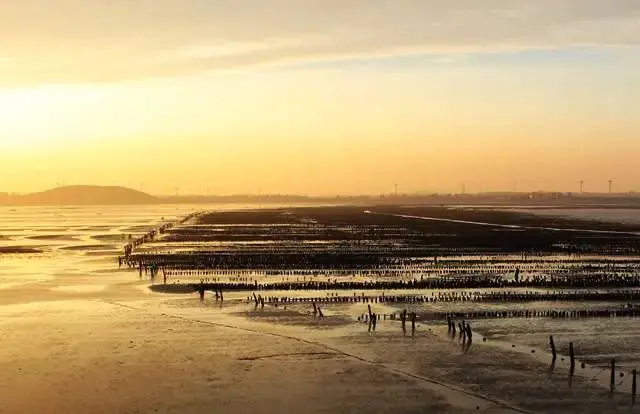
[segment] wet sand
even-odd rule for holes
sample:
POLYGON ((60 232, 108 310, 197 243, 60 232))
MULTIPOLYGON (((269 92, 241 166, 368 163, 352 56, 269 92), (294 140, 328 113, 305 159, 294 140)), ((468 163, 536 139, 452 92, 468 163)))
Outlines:
MULTIPOLYGON (((480 407, 480 412, 608 413, 631 405, 628 394, 619 394, 610 399, 606 387, 586 377, 575 375, 570 382, 568 372, 559 368, 551 372, 548 364, 537 358, 477 340, 467 350, 456 340, 451 340, 446 333, 446 326, 418 324, 415 337, 403 337, 398 321, 379 321, 375 334, 368 332, 367 325, 349 319, 346 315, 351 309, 328 307, 323 309, 327 317, 321 320, 315 318, 303 307, 293 306, 286 310, 267 307, 253 311, 253 304, 236 304, 219 307, 213 299, 207 297, 204 306, 193 296, 187 299, 176 299, 166 302, 151 302, 135 303, 133 307, 157 314, 171 315, 182 320, 197 320, 204 324, 222 324, 282 338, 293 339, 322 347, 329 352, 341 353, 364 365, 409 378, 441 396, 451 405, 455 401, 467 408, 480 407)), ((433 412, 455 412, 463 407, 450 406, 433 412)), ((403 412, 401 402, 397 407, 398 412, 403 412)), ((362 311, 366 313, 366 307, 361 305, 362 311)), ((390 382, 383 386, 394 387, 390 382)))
MULTIPOLYGON (((44 303, 3 307, 0 330, 13 333, 3 339, 3 351, 0 355, 0 412, 67 413, 81 412, 104 413, 146 413, 150 412, 221 413, 331 412, 340 413, 375 412, 384 413, 417 413, 424 412, 465 413, 477 410, 451 406, 444 397, 424 386, 420 380, 352 358, 324 347, 277 336, 272 336, 180 318, 152 314, 136 308, 97 301, 71 301, 62 303, 44 303)), ((509 412, 501 409, 484 412, 509 412)))
MULTIPOLYGON (((209 295, 202 304, 195 294, 168 295, 151 291, 135 272, 117 271, 115 256, 93 257, 87 243, 114 244, 113 238, 69 241, 70 249, 43 246, 47 253, 35 257, 4 256, 1 267, 9 284, 0 291, 0 332, 4 335, 0 349, 0 413, 213 413, 221 414, 298 412, 311 413, 520 413, 524 412, 573 413, 604 413, 633 412, 628 394, 618 393, 609 399, 606 387, 577 374, 569 384, 567 372, 561 368, 550 373, 548 364, 534 357, 477 340, 466 353, 459 343, 448 338, 442 324, 419 325, 416 338, 403 337, 398 322, 382 321, 373 335, 368 332, 367 325, 357 322, 353 315, 366 312, 366 306, 324 306, 325 320, 314 319, 307 305, 276 309, 269 306, 255 311, 253 304, 238 303, 245 294, 231 294, 223 306, 209 295)), ((133 229, 145 229, 170 213, 161 209, 149 213, 115 212, 109 217, 97 218, 95 210, 68 212, 75 221, 70 229, 87 229, 89 237, 133 229), (101 225, 107 218, 115 223, 101 225)), ((14 227, 10 237, 22 238, 29 235, 14 227)), ((55 229, 55 223, 48 223, 46 228, 55 229)), ((34 223, 41 224, 34 212, 34 223)), ((184 215, 172 209, 171 214, 184 215)))
POLYGON ((254 311, 253 305, 230 300, 222 306, 210 296, 201 304, 196 295, 166 295, 149 293, 145 282, 130 283, 123 280, 104 289, 90 289, 90 285, 78 285, 75 294, 65 288, 51 289, 56 301, 11 305, 0 307, 0 331, 7 332, 0 355, 0 412, 66 413, 71 412, 114 412, 263 413, 284 412, 495 413, 532 412, 586 413, 607 413, 626 406, 626 396, 608 399, 606 389, 576 376, 570 388, 567 376, 559 373, 550 376, 546 365, 533 358, 476 342, 466 353, 458 343, 446 337, 446 327, 419 324, 416 338, 402 337, 398 322, 380 321, 375 334, 368 334, 366 324, 358 323, 348 316, 354 307, 326 307, 324 320, 315 320, 305 306, 291 306, 287 310, 268 307, 254 311))

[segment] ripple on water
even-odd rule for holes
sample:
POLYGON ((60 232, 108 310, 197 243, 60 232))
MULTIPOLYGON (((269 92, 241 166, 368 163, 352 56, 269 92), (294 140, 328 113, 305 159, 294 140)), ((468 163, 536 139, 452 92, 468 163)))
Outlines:
POLYGON ((66 232, 70 229, 67 227, 34 227, 36 228, 25 229, 25 231, 38 232, 58 233, 59 232, 66 232))
POLYGON ((117 226, 115 224, 113 225, 104 225, 88 226, 78 227, 77 230, 86 232, 103 231, 110 231, 114 230, 117 226))
POLYGON ((39 235, 27 236, 26 239, 34 240, 39 241, 76 241, 80 240, 73 236, 76 235, 54 234, 48 234, 46 235, 39 235))
POLYGON ((79 293, 91 293, 100 292, 104 291, 107 287, 106 285, 66 285, 62 286, 55 287, 50 290, 58 292, 79 293))
POLYGON ((81 251, 79 252, 86 251, 84 252, 93 251, 110 251, 119 250, 119 247, 117 246, 105 244, 93 244, 89 245, 78 245, 64 246, 59 248, 59 250, 68 251, 81 251))
POLYGON ((24 246, 0 246, 0 255, 23 254, 39 254, 43 252, 42 250, 34 247, 24 246))
POLYGON ((91 238, 98 241, 109 242, 123 242, 125 239, 124 235, 119 233, 117 234, 100 234, 91 236, 91 238))
POLYGON ((154 227, 151 225, 139 225, 137 226, 132 226, 122 229, 122 231, 127 232, 131 232, 135 233, 137 232, 141 232, 143 233, 148 231, 154 227))

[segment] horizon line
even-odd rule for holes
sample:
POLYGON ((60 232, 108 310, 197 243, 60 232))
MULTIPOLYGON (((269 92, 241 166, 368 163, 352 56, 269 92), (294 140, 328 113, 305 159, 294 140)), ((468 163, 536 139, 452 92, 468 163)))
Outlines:
POLYGON ((259 198, 290 197, 311 199, 334 198, 391 198, 453 196, 490 196, 545 195, 568 196, 628 196, 639 194, 634 190, 612 192, 602 191, 556 191, 546 190, 524 191, 504 191, 496 190, 492 191, 448 192, 439 192, 419 191, 400 193, 389 192, 385 193, 311 194, 289 193, 245 193, 211 194, 196 193, 174 194, 145 192, 131 187, 113 185, 68 185, 64 186, 58 186, 43 190, 28 192, 18 192, 0 191, 0 197, 17 197, 43 193, 65 188, 116 188, 125 189, 159 198, 221 198, 244 197, 259 198))

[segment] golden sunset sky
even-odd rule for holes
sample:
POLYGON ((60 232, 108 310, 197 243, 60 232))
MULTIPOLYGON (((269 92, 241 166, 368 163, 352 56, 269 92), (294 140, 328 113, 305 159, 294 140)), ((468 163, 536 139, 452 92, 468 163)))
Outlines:
POLYGON ((124 185, 156 194, 173 193, 176 186, 183 193, 289 193, 312 194, 387 193, 398 183, 402 192, 458 192, 464 182, 467 191, 534 190, 576 191, 582 178, 586 191, 606 191, 608 179, 614 179, 616 191, 640 190, 640 1, 633 0, 19 0, 0 0, 0 191, 30 192, 65 184, 124 185))

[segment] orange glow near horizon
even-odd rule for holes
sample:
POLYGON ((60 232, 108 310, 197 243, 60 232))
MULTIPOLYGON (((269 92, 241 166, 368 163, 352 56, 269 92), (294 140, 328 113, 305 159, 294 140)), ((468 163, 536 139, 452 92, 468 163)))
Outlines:
POLYGON ((171 1, 157 0, 157 21, 147 21, 146 4, 105 3, 100 13, 86 5, 70 3, 46 17, 16 3, 0 19, 0 173, 0 191, 31 192, 63 184, 123 185, 156 194, 173 193, 176 186, 184 193, 260 193, 337 194, 388 193, 397 182, 403 192, 458 192, 464 182, 467 191, 574 191, 580 179, 590 191, 606 191, 611 178, 619 191, 640 190, 640 168, 634 158, 639 152, 640 53, 629 10, 619 10, 619 32, 605 32, 598 20, 599 6, 579 4, 582 15, 548 22, 534 12, 531 27, 513 27, 509 20, 529 9, 514 1, 514 10, 489 21, 478 3, 469 2, 468 33, 441 34, 456 18, 452 11, 434 2, 412 3, 392 14, 380 5, 346 16, 326 5, 327 20, 309 18, 307 32, 296 23, 312 12, 312 6, 278 0, 271 7, 282 12, 282 21, 253 21, 225 2, 191 13, 187 3, 179 17, 171 1), (549 38, 538 26, 563 24, 575 30, 563 37, 549 38), (444 23, 434 32, 422 23, 430 8, 437 7, 444 23), (208 12, 225 18, 219 33, 204 20, 208 12), (46 18, 50 25, 31 33, 23 23, 46 18), (504 25, 504 37, 483 39, 489 27, 504 25), (80 17, 87 23, 72 28, 66 19, 80 17), (115 26, 105 26, 107 17, 121 16, 115 26), (340 26, 332 16, 345 18, 351 25, 340 26), (582 23, 588 19, 595 27, 589 32, 582 23), (403 26, 420 28, 414 32, 401 30, 403 26))

